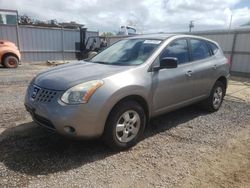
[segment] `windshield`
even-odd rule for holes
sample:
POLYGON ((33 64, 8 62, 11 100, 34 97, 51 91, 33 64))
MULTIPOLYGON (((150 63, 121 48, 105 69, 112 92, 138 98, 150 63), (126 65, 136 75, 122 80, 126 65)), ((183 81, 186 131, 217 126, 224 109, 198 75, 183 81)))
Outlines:
POLYGON ((161 42, 161 40, 137 39, 127 39, 118 42, 114 44, 108 48, 98 54, 91 59, 90 62, 106 64, 119 65, 138 65, 144 63, 152 53, 159 45, 161 42))

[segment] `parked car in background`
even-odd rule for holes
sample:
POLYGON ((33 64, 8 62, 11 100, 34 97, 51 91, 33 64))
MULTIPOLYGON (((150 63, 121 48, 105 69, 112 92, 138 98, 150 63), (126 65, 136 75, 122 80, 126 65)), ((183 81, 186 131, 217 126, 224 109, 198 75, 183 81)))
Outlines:
POLYGON ((150 118, 163 114, 194 103, 199 103, 206 109, 213 112, 219 109, 225 96, 229 74, 229 64, 218 44, 213 41, 198 36, 167 34, 156 34, 154 35, 144 35, 128 38, 120 41, 107 48, 89 60, 57 67, 40 74, 30 82, 25 99, 25 105, 35 122, 49 129, 70 137, 85 138, 102 137, 108 145, 117 150, 125 149, 133 146, 139 141, 150 118))
POLYGON ((16 45, 13 43, 9 41, 5 40, 0 40, 0 63, 5 67, 10 68, 14 68, 18 67, 21 57, 20 53, 16 45))

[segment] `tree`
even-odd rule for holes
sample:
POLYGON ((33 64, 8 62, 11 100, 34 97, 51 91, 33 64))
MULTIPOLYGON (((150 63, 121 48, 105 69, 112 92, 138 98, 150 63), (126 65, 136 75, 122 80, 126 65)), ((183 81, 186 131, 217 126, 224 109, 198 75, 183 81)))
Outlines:
POLYGON ((19 24, 25 24, 23 25, 27 24, 31 24, 29 25, 33 24, 33 22, 31 18, 29 16, 25 15, 21 15, 20 17, 19 15, 19 24))
POLYGON ((113 36, 115 35, 111 32, 104 32, 100 35, 103 37, 108 37, 113 36))

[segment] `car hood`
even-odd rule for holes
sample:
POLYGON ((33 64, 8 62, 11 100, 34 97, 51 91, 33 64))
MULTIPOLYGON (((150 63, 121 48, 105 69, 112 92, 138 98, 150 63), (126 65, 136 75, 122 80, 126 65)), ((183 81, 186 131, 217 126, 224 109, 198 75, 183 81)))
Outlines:
POLYGON ((53 68, 36 76, 32 83, 40 87, 48 89, 57 90, 67 90, 67 89, 76 85, 84 82, 98 79, 102 79, 106 77, 132 68, 131 66, 124 66, 108 65, 93 63, 82 61, 81 62, 68 64, 66 65, 62 65, 55 68, 53 68))

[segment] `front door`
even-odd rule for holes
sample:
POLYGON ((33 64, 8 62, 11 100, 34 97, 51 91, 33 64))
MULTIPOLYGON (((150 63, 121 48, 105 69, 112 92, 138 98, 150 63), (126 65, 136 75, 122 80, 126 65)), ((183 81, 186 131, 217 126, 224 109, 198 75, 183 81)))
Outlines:
POLYGON ((190 62, 190 57, 188 47, 187 40, 183 38, 184 39, 178 39, 170 43, 162 52, 159 56, 154 63, 154 66, 157 66, 162 58, 167 57, 174 57, 178 59, 178 67, 170 69, 162 69, 158 71, 154 71, 152 74, 153 107, 153 111, 156 115, 166 111, 188 103, 193 97, 193 81, 192 76, 193 72, 192 65, 190 62))

